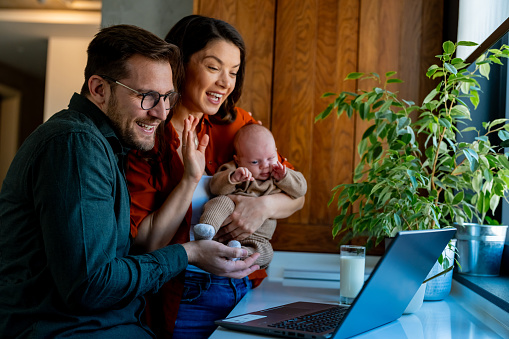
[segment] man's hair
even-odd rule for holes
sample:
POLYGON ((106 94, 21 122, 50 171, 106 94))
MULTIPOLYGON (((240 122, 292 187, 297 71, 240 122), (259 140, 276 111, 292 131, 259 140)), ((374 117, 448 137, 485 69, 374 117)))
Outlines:
POLYGON ((92 75, 107 75, 112 78, 117 79, 126 78, 130 76, 129 72, 126 66, 129 59, 136 54, 157 61, 168 61, 171 65, 173 77, 173 81, 175 88, 179 87, 182 80, 183 70, 179 48, 174 45, 166 42, 152 33, 141 28, 131 25, 116 25, 101 29, 90 43, 87 50, 88 57, 85 72, 85 80, 81 90, 81 94, 85 95, 89 94, 88 81, 92 75))
POLYGON ((228 123, 236 119, 236 114, 235 106, 241 95, 245 73, 245 44, 239 32, 231 25, 224 21, 208 17, 197 15, 191 15, 183 18, 173 26, 166 36, 165 40, 179 47, 181 51, 184 65, 188 63, 192 55, 202 50, 211 42, 221 40, 234 44, 240 51, 240 66, 237 73, 235 87, 232 92, 221 106, 217 114, 211 118, 228 123))

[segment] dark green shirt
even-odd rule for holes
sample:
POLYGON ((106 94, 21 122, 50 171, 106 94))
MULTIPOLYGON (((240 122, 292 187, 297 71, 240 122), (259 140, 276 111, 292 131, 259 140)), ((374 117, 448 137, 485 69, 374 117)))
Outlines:
POLYGON ((161 285, 186 268, 187 254, 181 245, 169 246, 148 254, 133 256, 128 254, 131 245, 130 230, 130 200, 123 170, 123 162, 127 151, 113 131, 105 114, 85 97, 74 93, 68 109, 57 113, 28 137, 14 158, 0 192, 0 337, 54 338, 67 336, 92 338, 140 338, 153 336, 149 329, 141 324, 140 315, 144 306, 143 294, 158 290, 161 285))

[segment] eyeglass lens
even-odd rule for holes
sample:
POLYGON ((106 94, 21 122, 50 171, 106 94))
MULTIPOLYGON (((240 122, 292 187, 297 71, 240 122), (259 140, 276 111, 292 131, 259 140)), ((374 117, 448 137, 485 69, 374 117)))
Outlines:
POLYGON ((143 98, 141 103, 142 109, 148 110, 153 108, 158 104, 161 97, 162 97, 165 104, 167 110, 171 109, 176 103, 178 99, 178 92, 172 92, 162 95, 156 92, 152 91, 147 93, 142 94, 143 98))

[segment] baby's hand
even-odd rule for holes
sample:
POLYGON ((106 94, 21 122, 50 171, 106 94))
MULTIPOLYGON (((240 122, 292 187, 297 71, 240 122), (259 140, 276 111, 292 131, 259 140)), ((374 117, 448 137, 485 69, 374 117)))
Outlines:
POLYGON ((231 181, 235 183, 238 183, 248 181, 254 181, 254 179, 252 176, 252 174, 247 168, 243 167, 238 167, 235 171, 231 176, 231 181))
POLYGON ((272 166, 272 171, 271 173, 273 178, 277 180, 278 181, 282 180, 286 175, 286 166, 282 164, 279 161, 273 165, 272 166))

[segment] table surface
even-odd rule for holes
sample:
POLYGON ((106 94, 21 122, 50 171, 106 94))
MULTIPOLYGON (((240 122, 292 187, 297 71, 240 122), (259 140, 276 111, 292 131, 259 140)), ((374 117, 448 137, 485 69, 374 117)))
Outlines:
MULTIPOLYGON (((488 315, 484 317, 475 312, 476 308, 489 313, 489 307, 479 306, 479 301, 464 297, 465 287, 453 280, 453 287, 449 296, 444 301, 425 301, 422 307, 416 313, 402 316, 397 320, 389 324, 359 335, 354 338, 445 338, 470 338, 474 339, 495 338, 509 338, 509 330, 504 325, 490 326, 493 322, 488 315), (470 304, 478 306, 472 308, 470 304)), ((317 287, 316 282, 301 283, 300 286, 290 286, 280 274, 281 266, 290 267, 293 265, 275 260, 276 264, 273 270, 269 270, 269 277, 258 287, 252 290, 242 299, 229 316, 234 316, 297 301, 305 301, 329 303, 338 303, 339 297, 339 286, 331 288, 331 286, 317 287)), ((269 336, 237 332, 220 327, 209 338, 218 339, 269 338, 269 336)), ((335 261, 335 257, 324 260, 320 260, 319 264, 313 265, 314 257, 310 261, 302 260, 292 260, 293 264, 303 270, 310 266, 314 270, 318 267, 323 270, 331 269, 330 264, 335 261), (328 260, 329 264, 323 264, 328 260)))

